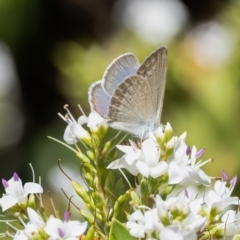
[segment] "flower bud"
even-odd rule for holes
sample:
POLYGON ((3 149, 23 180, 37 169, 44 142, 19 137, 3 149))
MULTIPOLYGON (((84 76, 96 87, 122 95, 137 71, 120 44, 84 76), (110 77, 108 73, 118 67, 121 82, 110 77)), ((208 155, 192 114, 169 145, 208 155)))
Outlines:
POLYGON ((101 195, 97 192, 93 192, 92 197, 96 207, 100 209, 102 209, 104 205, 104 201, 101 195))
POLYGON ((116 201, 113 208, 114 212, 114 216, 112 217, 116 218, 121 210, 122 210, 121 205, 128 200, 130 196, 130 195, 128 190, 127 192, 119 197, 116 201))
POLYGON ((95 229, 93 225, 88 229, 88 231, 84 239, 85 240, 94 240, 95 229))
POLYGON ((88 211, 81 209, 80 208, 80 212, 83 217, 89 224, 90 225, 94 225, 95 219, 93 215, 88 211))
POLYGON ((164 136, 165 142, 171 141, 170 140, 173 136, 173 131, 171 126, 170 123, 167 123, 165 127, 165 133, 164 131, 165 135, 165 138, 164 136))
POLYGON ((131 194, 131 198, 133 202, 134 207, 135 206, 137 206, 141 204, 141 201, 135 191, 131 191, 130 196, 131 194))
POLYGON ((96 158, 94 152, 90 150, 87 150, 86 153, 88 157, 92 160, 96 160, 94 159, 96 158))
POLYGON ((77 155, 80 159, 82 163, 90 163, 90 159, 84 154, 82 152, 78 152, 77 155))
POLYGON ((107 142, 106 142, 102 151, 103 156, 105 154, 106 154, 112 145, 112 143, 113 142, 109 141, 107 142))
POLYGON ((146 203, 149 196, 149 192, 148 185, 146 179, 142 179, 140 185, 140 189, 144 204, 145 203, 146 203))
POLYGON ((90 205, 93 210, 94 208, 94 204, 93 204, 91 199, 89 195, 85 189, 78 183, 72 180, 71 179, 71 183, 73 187, 73 188, 77 194, 79 196, 83 199, 86 204, 89 204, 89 207, 90 205))
POLYGON ((32 208, 33 209, 37 208, 36 207, 35 195, 34 194, 30 194, 29 198, 28 199, 28 207, 32 208))

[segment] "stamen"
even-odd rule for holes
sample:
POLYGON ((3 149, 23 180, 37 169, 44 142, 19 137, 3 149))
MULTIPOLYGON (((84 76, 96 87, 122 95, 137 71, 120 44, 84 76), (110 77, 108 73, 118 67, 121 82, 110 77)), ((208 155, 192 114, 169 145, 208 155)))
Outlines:
POLYGON ((86 115, 83 110, 80 104, 78 106, 81 112, 85 117, 86 115))
POLYGON ((58 116, 64 120, 66 123, 67 121, 67 119, 60 113, 58 113, 58 116))
POLYGON ((14 239, 15 236, 13 235, 8 231, 7 232, 6 230, 5 235, 4 237, 8 236, 6 237, 12 237, 14 239))
POLYGON ((15 182, 19 181, 19 178, 17 173, 15 172, 14 171, 13 178, 15 182))
POLYGON ((235 186, 237 182, 237 176, 235 176, 230 182, 231 185, 235 186))
POLYGON ((186 150, 186 154, 188 157, 191 153, 191 149, 189 145, 186 150))
POLYGON ((67 112, 70 117, 71 120, 77 123, 70 111, 69 111, 67 103, 65 106, 64 104, 64 108, 67 112))
POLYGON ((205 148, 203 148, 199 150, 196 154, 196 158, 197 158, 201 157, 204 153, 205 152, 205 148))
POLYGON ((228 180, 228 176, 224 170, 222 172, 222 179, 223 181, 227 181, 228 180))
POLYGON ((64 236, 64 231, 63 233, 62 229, 58 228, 58 233, 61 238, 64 236))
POLYGON ((70 217, 70 212, 69 211, 65 211, 64 215, 64 219, 67 223, 69 221, 70 217))
POLYGON ((188 192, 186 188, 184 188, 184 191, 185 197, 189 198, 188 192))
POLYGON ((9 187, 9 186, 8 182, 4 179, 2 179, 2 184, 5 190, 7 187, 9 187))
POLYGON ((130 140, 129 140, 132 147, 134 151, 137 151, 139 149, 136 143, 130 140))
POLYGON ((33 168, 30 162, 29 165, 32 171, 33 177, 33 182, 35 182, 35 173, 33 168))
POLYGON ((7 225, 12 229, 16 231, 16 232, 20 230, 18 229, 13 225, 8 222, 6 222, 6 226, 7 225))
POLYGON ((26 227, 26 223, 24 222, 20 216, 20 213, 17 212, 13 215, 18 218, 19 222, 21 222, 24 227, 26 227))

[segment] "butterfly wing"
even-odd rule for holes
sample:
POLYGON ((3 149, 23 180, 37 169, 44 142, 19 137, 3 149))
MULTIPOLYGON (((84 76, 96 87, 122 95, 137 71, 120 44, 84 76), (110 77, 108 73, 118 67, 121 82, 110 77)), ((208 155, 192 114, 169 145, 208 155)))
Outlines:
POLYGON ((153 102, 154 112, 156 117, 155 121, 159 126, 163 104, 166 80, 167 66, 167 48, 166 46, 162 46, 162 47, 158 49, 154 52, 148 57, 145 60, 139 68, 137 72, 140 76, 142 76, 148 80, 151 89, 151 93, 153 97, 154 101, 153 102))
POLYGON ((92 84, 89 89, 88 94, 88 98, 91 110, 91 111, 95 111, 99 114, 104 118, 106 119, 111 98, 110 97, 105 91, 102 87, 101 82, 102 82, 101 80, 92 84))
POLYGON ((152 129, 153 120, 155 116, 153 101, 151 90, 148 80, 141 76, 137 75, 132 75, 124 80, 117 88, 113 94, 109 105, 108 117, 112 120, 108 122, 112 127, 130 132, 136 135, 140 136, 150 129, 152 129))
POLYGON ((108 67, 103 75, 102 84, 103 89, 111 96, 112 96, 114 92, 120 83, 122 83, 125 78, 136 73, 140 65, 138 60, 134 55, 130 53, 126 53, 126 54, 120 56, 113 61, 108 67))

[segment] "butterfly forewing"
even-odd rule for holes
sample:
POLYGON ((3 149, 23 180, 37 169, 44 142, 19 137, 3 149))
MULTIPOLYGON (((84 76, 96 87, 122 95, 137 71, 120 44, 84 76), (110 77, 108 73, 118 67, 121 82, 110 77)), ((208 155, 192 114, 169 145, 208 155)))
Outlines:
POLYGON ((138 74, 148 79, 154 101, 153 105, 155 110, 155 115, 157 119, 156 121, 160 123, 161 114, 162 110, 164 95, 166 79, 167 65, 167 50, 166 46, 162 46, 162 47, 158 49, 154 52, 148 57, 145 60, 139 68, 137 72, 137 74, 138 74))
POLYGON ((121 84, 124 80, 125 78, 136 73, 140 65, 138 60, 133 54, 129 53, 120 56, 111 63, 105 72, 103 76, 102 85, 103 88, 111 97, 114 92, 120 83, 121 84))

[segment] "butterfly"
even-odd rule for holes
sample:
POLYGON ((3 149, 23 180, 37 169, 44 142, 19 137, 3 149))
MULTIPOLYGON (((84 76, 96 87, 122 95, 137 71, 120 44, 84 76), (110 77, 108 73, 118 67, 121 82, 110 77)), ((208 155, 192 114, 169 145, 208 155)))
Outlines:
POLYGON ((128 132, 138 137, 147 137, 150 132, 154 131, 160 126, 160 122, 165 89, 167 68, 167 46, 162 46, 148 56, 141 65, 138 60, 133 54, 129 53, 124 54, 115 59, 108 67, 104 73, 102 80, 97 81, 90 86, 88 93, 88 98, 91 110, 97 112, 101 117, 105 119, 108 125, 114 128, 128 132))

